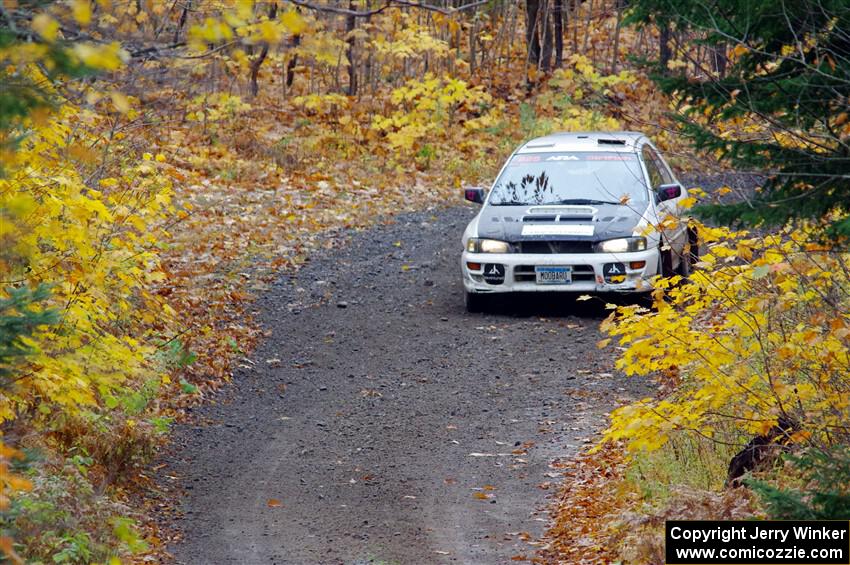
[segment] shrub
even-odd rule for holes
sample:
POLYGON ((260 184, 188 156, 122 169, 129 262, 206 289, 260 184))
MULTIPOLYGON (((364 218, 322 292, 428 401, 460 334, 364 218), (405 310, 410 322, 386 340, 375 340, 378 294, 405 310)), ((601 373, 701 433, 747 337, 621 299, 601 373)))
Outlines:
POLYGON ((766 480, 750 479, 744 482, 759 495, 771 518, 783 520, 850 520, 850 447, 838 446, 830 449, 809 449, 798 455, 786 454, 786 459, 790 462, 797 474, 796 486, 786 486, 774 484, 766 480))

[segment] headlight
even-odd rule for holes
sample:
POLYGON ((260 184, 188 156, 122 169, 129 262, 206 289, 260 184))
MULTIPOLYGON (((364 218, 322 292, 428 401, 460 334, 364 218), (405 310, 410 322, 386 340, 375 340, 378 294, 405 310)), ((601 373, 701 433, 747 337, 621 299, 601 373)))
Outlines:
POLYGON ((473 253, 510 253, 511 251, 510 244, 504 241, 488 239, 470 238, 467 244, 467 251, 473 253))
POLYGON ((646 250, 647 244, 645 237, 628 237, 608 240, 597 243, 595 247, 597 252, 606 253, 616 253, 633 252, 646 250))

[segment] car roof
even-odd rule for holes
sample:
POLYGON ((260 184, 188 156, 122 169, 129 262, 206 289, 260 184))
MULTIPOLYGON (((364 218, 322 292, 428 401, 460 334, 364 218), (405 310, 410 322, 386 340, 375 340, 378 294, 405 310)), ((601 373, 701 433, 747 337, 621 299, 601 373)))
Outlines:
POLYGON ((642 144, 648 140, 645 135, 639 132, 624 131, 626 132, 563 132, 555 133, 533 139, 522 145, 515 153, 520 154, 548 152, 568 152, 572 151, 603 152, 636 152, 642 144))

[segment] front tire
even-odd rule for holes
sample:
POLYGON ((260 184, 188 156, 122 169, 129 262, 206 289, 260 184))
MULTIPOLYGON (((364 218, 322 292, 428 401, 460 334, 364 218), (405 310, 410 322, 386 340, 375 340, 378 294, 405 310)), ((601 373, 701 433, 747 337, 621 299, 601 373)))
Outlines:
POLYGON ((698 235, 695 227, 689 226, 687 232, 687 241, 683 250, 678 272, 684 279, 688 279, 692 273, 696 264, 699 260, 699 244, 698 235))
POLYGON ((658 274, 661 278, 667 278, 675 274, 672 264, 672 250, 661 250, 659 247, 658 274))
POLYGON ((699 234, 696 226, 692 225, 688 227, 687 235, 688 233, 687 255, 686 255, 691 265, 691 270, 699 262, 700 252, 699 234))
POLYGON ((684 250, 680 259, 679 265, 677 270, 679 275, 686 280, 690 277, 692 270, 692 265, 691 254, 687 245, 684 250))
POLYGON ((487 307, 487 301, 488 297, 484 295, 476 293, 472 293, 468 291, 464 291, 464 300, 467 313, 481 313, 485 311, 487 307))

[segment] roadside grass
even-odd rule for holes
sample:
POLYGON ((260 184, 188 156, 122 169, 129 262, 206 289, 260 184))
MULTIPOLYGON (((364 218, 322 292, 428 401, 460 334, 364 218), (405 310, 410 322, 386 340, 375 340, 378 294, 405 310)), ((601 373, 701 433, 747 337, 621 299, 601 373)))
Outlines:
POLYGON ((741 447, 713 441, 695 434, 681 434, 673 437, 667 444, 655 451, 636 454, 628 466, 624 474, 624 479, 628 486, 640 495, 642 499, 661 506, 670 501, 676 494, 676 489, 684 487, 690 489, 717 492, 723 488, 727 474, 728 463, 741 447))
POLYGON ((555 519, 544 537, 545 545, 536 557, 543 563, 578 563, 587 564, 638 563, 646 565, 664 565, 664 522, 670 519, 745 519, 761 514, 761 509, 750 489, 725 489, 726 466, 737 448, 691 434, 681 434, 656 451, 640 453, 628 458, 624 445, 607 443, 594 453, 583 453, 563 466, 564 482, 553 513, 555 519))

